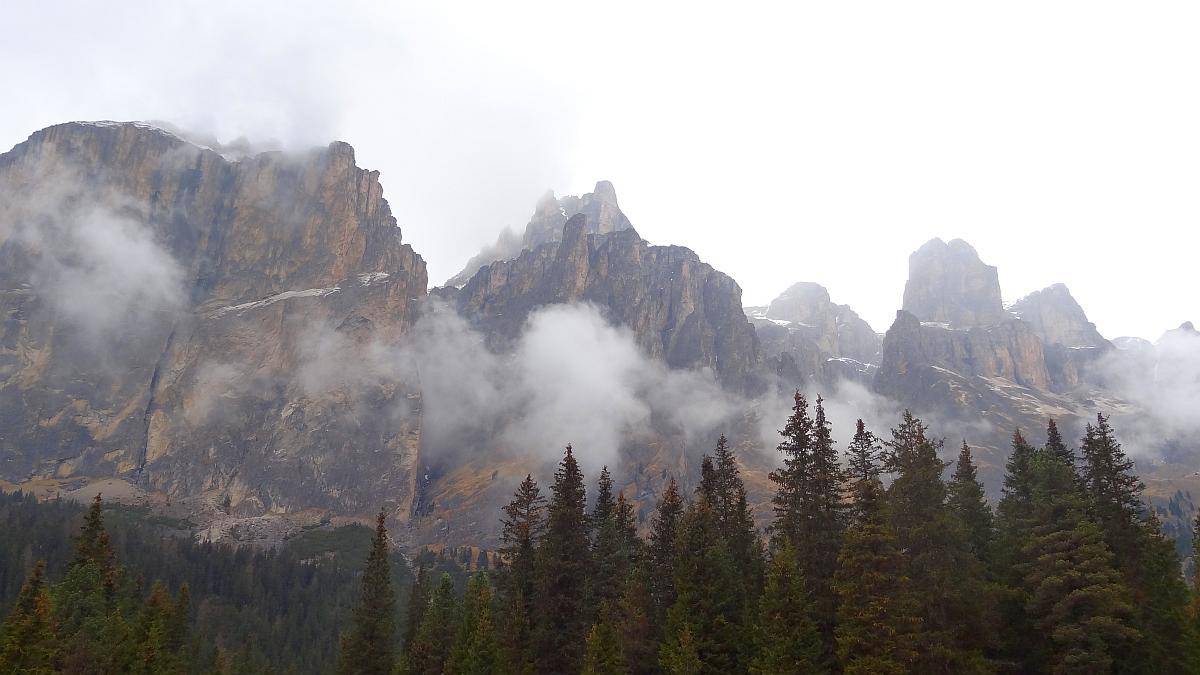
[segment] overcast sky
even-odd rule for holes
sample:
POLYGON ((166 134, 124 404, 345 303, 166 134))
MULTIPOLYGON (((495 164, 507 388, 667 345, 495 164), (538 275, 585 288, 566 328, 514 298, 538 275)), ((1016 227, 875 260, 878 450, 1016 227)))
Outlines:
POLYGON ((1200 4, 1192 2, 721 3, 721 10, 660 3, 312 3, 170 2, 77 3, 8 1, 1 10, 6 28, 0 44, 0 147, 9 148, 43 126, 74 119, 162 119, 231 139, 275 139, 294 148, 342 139, 355 145, 360 166, 382 170, 383 187, 407 239, 427 259, 432 283, 444 281, 505 225, 522 228, 541 192, 587 192, 597 179, 613 180, 623 208, 643 236, 655 243, 685 245, 741 283, 746 304, 764 304, 794 281, 818 281, 883 332, 899 306, 909 253, 931 237, 967 239, 999 272, 1006 302, 1060 280, 1068 285, 1105 336, 1136 335, 1152 338, 1188 319, 1200 321, 1200 39, 1200 4))

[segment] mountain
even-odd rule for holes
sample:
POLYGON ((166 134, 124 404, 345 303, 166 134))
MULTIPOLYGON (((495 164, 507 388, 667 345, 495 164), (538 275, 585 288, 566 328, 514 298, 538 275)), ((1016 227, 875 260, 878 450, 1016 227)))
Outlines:
POLYGON ((1059 283, 1032 293, 1014 302, 1008 309, 1013 314, 1030 324, 1045 344, 1056 344, 1072 348, 1103 348, 1111 345, 1098 331, 1094 323, 1089 321, 1084 311, 1064 284, 1059 283))
POLYGON ((909 276, 904 289, 902 309, 925 322, 945 323, 958 327, 996 324, 1007 317, 1002 305, 997 269, 982 262, 972 246, 959 238, 946 243, 936 238, 926 243, 909 257, 909 276))
POLYGON ((564 224, 560 238, 525 251, 516 259, 495 262, 479 270, 458 292, 443 291, 443 297, 453 298, 456 309, 486 334, 499 349, 518 337, 531 310, 550 304, 585 302, 599 306, 613 322, 632 329, 638 345, 651 357, 663 359, 672 368, 710 368, 725 386, 738 390, 751 389, 759 352, 754 330, 742 311, 740 288, 733 279, 704 263, 690 249, 674 246, 650 246, 631 228, 595 234, 585 213, 577 213, 564 224))
POLYGON ((790 287, 766 307, 747 307, 746 312, 758 334, 766 368, 783 380, 797 386, 814 383, 832 384, 843 378, 868 381, 880 356, 881 337, 847 305, 832 303, 828 290, 814 282, 799 282, 790 287))
POLYGON ((598 181, 593 192, 578 196, 565 196, 557 199, 552 192, 546 194, 538 203, 524 232, 520 237, 510 229, 503 230, 496 243, 488 247, 472 258, 460 272, 446 282, 444 286, 461 287, 482 268, 494 262, 518 257, 525 250, 532 250, 544 244, 559 241, 566 221, 577 214, 586 215, 587 231, 593 234, 603 234, 632 228, 631 223, 619 207, 615 189, 610 181, 598 181))
POLYGON ((377 173, 356 167, 353 149, 342 142, 304 153, 271 152, 233 160, 170 132, 138 123, 66 123, 41 130, 0 158, 0 419, 1 477, 63 493, 94 477, 117 476, 129 481, 123 490, 194 500, 207 521, 318 508, 359 514, 386 502, 405 514, 415 496, 415 464, 420 438, 419 391, 368 375, 353 376, 344 364, 361 362, 372 343, 403 340, 427 287, 425 262, 405 243, 383 195, 377 173))

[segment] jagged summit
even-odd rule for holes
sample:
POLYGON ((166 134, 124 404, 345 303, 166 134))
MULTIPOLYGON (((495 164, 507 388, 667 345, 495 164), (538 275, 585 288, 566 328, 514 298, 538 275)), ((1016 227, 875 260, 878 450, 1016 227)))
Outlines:
POLYGON ((1106 347, 1110 344, 1097 330, 1094 323, 1088 321, 1086 314, 1064 284, 1056 283, 1046 288, 1033 292, 1010 305, 1008 311, 1030 324, 1046 344, 1058 344, 1068 347, 1106 347))
POLYGON ((581 213, 587 216, 588 233, 602 234, 629 229, 633 226, 618 205, 616 190, 610 181, 602 180, 596 183, 592 192, 579 196, 570 195, 559 198, 550 190, 537 203, 534 211, 521 236, 508 227, 503 231, 495 243, 474 256, 460 272, 445 282, 445 286, 461 287, 481 268, 495 261, 517 258, 523 250, 532 250, 543 244, 560 240, 564 225, 570 217, 581 213))
POLYGON ((911 255, 909 261, 909 276, 905 287, 902 307, 922 321, 945 323, 958 326, 989 325, 1002 321, 1007 316, 1002 305, 997 269, 982 262, 974 248, 962 239, 954 239, 948 243, 936 238, 926 243, 911 255))

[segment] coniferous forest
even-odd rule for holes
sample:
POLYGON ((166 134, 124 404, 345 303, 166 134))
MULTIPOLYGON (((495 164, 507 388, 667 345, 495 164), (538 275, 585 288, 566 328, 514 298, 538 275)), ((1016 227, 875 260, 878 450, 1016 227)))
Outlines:
POLYGON ((470 673, 1200 673, 1200 599, 1185 582, 1175 548, 1141 498, 1143 488, 1106 417, 1098 414, 1074 449, 1050 420, 1040 445, 1014 431, 1001 500, 994 509, 987 501, 967 442, 950 465, 939 458, 942 442, 909 412, 878 436, 859 420, 852 441, 839 451, 820 397, 812 405, 799 393, 781 434, 770 525, 759 531, 730 444, 723 435, 701 462, 697 489, 685 495, 672 478, 642 533, 634 509, 604 469, 594 480, 594 495, 569 445, 548 487, 526 476, 501 514, 503 549, 467 579, 459 566, 427 554, 408 561, 391 549, 382 513, 373 533, 356 527, 355 550, 326 563, 294 551, 256 553, 137 534, 136 528, 107 527, 99 501, 90 510, 10 496, 4 504, 6 532, 23 533, 4 545, 7 617, 0 631, 0 672, 157 673, 219 672, 470 673), (15 594, 14 570, 31 570, 15 594), (40 530, 53 545, 24 541, 40 530))

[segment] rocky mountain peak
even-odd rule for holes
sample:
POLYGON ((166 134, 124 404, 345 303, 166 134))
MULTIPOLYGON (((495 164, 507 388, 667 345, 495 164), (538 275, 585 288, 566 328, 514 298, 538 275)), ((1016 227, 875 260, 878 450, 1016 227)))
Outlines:
POLYGON ((1094 324, 1089 321, 1084 311, 1064 284, 1059 283, 1032 293, 1018 300, 1009 307, 1010 312, 1029 323, 1046 344, 1058 344, 1068 347, 1103 347, 1109 345, 1108 341, 1098 332, 1094 324))
POLYGON ((909 277, 904 290, 903 309, 911 313, 922 321, 945 323, 958 326, 989 325, 1002 321, 1007 317, 1002 305, 997 269, 982 262, 974 248, 962 239, 955 239, 948 243, 936 238, 926 243, 909 257, 909 277))
POLYGON ((461 287, 479 270, 493 262, 517 258, 523 251, 535 249, 546 243, 560 241, 564 226, 569 218, 577 214, 585 214, 587 233, 603 234, 632 228, 632 224, 619 207, 616 191, 611 182, 602 179, 596 183, 593 191, 580 196, 556 197, 553 191, 549 191, 539 200, 523 234, 519 236, 510 229, 504 230, 495 243, 485 248, 472 258, 458 274, 446 281, 445 286, 461 287))

